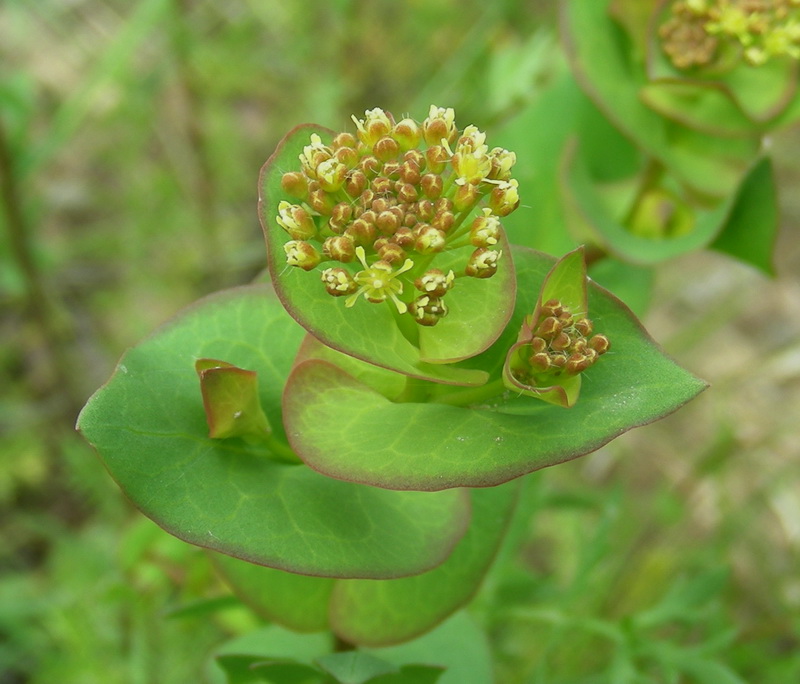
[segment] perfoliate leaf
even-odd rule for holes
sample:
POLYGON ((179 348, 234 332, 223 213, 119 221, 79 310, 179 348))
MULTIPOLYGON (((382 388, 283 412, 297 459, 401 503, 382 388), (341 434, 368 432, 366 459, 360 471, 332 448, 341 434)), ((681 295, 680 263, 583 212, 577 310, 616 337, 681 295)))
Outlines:
POLYGON ((267 286, 253 286, 220 293, 199 302, 125 354, 111 379, 90 400, 79 416, 78 426, 132 502, 166 530, 188 542, 266 566, 317 576, 389 578, 419 573, 442 563, 467 528, 470 504, 466 493, 453 491, 434 496, 418 492, 394 493, 327 478, 300 464, 291 465, 284 459, 293 456, 281 424, 281 391, 305 331, 290 318, 267 286), (195 367, 197 359, 218 359, 259 373, 259 400, 274 430, 267 442, 251 443, 239 438, 210 439, 195 367))

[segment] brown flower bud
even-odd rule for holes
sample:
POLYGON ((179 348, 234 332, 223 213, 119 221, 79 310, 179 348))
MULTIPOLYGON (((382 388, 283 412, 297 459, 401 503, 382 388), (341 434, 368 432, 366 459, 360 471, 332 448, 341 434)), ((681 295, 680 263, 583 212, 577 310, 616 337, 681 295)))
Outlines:
POLYGON ((306 199, 308 195, 308 182, 306 176, 300 172, 289 172, 282 175, 281 182, 281 187, 284 192, 294 198, 302 200, 306 199))
POLYGON ((476 185, 468 184, 457 185, 453 201, 454 208, 460 212, 472 207, 480 198, 480 194, 476 185))
POLYGON ((502 251, 491 251, 484 248, 478 248, 473 252, 465 269, 465 275, 478 278, 488 278, 493 276, 497 271, 499 258, 502 256, 502 251))
POLYGON ((382 162, 387 162, 396 158, 400 152, 400 147, 398 143, 393 137, 385 136, 378 140, 373 147, 373 151, 378 160, 382 162))
POLYGON ((414 149, 418 146, 422 136, 420 128, 414 120, 406 117, 396 124, 391 134, 399 144, 402 151, 414 149))
POLYGON ((341 234, 353 215, 353 208, 351 204, 347 202, 340 202, 334 206, 331 213, 331 217, 329 221, 329 226, 334 233, 341 234))
POLYGON ((287 262, 291 266, 295 266, 307 271, 314 269, 321 262, 321 257, 317 251, 309 242, 293 240, 286 243, 284 246, 287 262))
POLYGON ((607 352, 610 347, 610 343, 607 337, 601 334, 597 334, 592 337, 588 342, 590 349, 594 350, 599 354, 603 354, 607 352))
POLYGON ((314 211, 321 215, 330 216, 336 203, 333 197, 327 193, 321 188, 309 192, 308 203, 314 211))
POLYGON ((543 319, 539 324, 536 330, 536 335, 550 341, 562 331, 563 326, 560 320, 552 316, 550 316, 543 319))
POLYGON ((422 254, 431 254, 443 251, 446 245, 446 236, 444 232, 430 225, 424 224, 420 224, 419 228, 415 229, 417 236, 414 245, 415 250, 422 254))
POLYGON ((343 187, 348 196, 355 198, 359 197, 367 187, 368 183, 367 177, 363 171, 359 170, 352 170, 347 176, 343 187))
POLYGON ((335 151, 344 148, 350 148, 356 151, 357 141, 355 136, 348 132, 339 132, 334 138, 332 142, 332 147, 335 151))
POLYGON ((409 203, 415 202, 418 197, 418 192, 416 187, 409 183, 403 183, 398 180, 398 186, 396 190, 397 197, 400 202, 409 203))
POLYGON ((400 222, 396 214, 390 211, 384 211, 377 215, 375 222, 376 227, 383 235, 394 235, 396 231, 400 226, 400 222))
POLYGON ((455 218, 454 213, 445 211, 436 214, 432 220, 431 225, 445 233, 449 231, 453 225, 455 218))
POLYGON ((450 162, 451 156, 442 146, 437 144, 428 148, 425 153, 427 169, 430 173, 437 174, 441 174, 450 162))
POLYGON ((434 326, 443 318, 448 314, 448 310, 442 299, 426 295, 423 295, 416 298, 409 306, 409 312, 417 323, 424 326, 434 326))
POLYGON ((374 223, 368 221, 364 219, 363 213, 361 217, 355 220, 348 226, 344 233, 345 236, 350 238, 355 245, 368 246, 374 242, 376 235, 376 229, 374 223))
POLYGON ((388 241, 380 247, 377 252, 380 259, 391 264, 397 264, 405 261, 407 255, 404 249, 394 242, 388 241))
POLYGON ((546 352, 538 352, 533 354, 529 357, 528 362, 534 372, 543 372, 547 370, 551 367, 551 358, 546 352))
POLYGON ((321 279, 328 294, 336 297, 351 294, 357 289, 357 285, 348 271, 339 267, 328 268, 323 271, 321 275, 321 279))
POLYGON ((425 294, 435 297, 443 297, 453 286, 455 277, 454 273, 451 269, 446 275, 439 269, 430 269, 421 276, 415 280, 414 284, 416 288, 425 294))
POLYGON ((432 200, 436 200, 441 196, 443 189, 443 180, 440 175, 432 173, 427 173, 420 177, 420 187, 424 196, 432 200))
POLYGON ((353 261, 355 257, 355 245, 352 239, 347 236, 344 235, 340 236, 335 236, 327 238, 323 244, 322 250, 329 258, 346 263, 353 261))
POLYGON ((404 226, 400 226, 395 232, 391 240, 405 249, 410 249, 415 243, 415 237, 414 232, 411 228, 404 226))
POLYGON ((384 176, 377 176, 372 182, 370 186, 373 192, 377 195, 386 195, 392 192, 393 184, 391 180, 384 176))

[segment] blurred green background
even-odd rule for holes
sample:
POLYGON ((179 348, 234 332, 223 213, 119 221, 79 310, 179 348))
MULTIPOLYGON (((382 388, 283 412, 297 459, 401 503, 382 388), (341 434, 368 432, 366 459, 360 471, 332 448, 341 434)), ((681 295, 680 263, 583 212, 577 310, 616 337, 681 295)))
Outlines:
MULTIPOLYGON (((491 134, 534 102, 560 66, 552 0, 407 0, 211 1, 195 0, 6 0, 0 7, 0 388, 0 684, 165 684, 206 681, 206 661, 214 646, 261 623, 219 583, 204 553, 173 539, 135 512, 73 429, 78 410, 109 374, 122 351, 191 301, 216 289, 247 282, 265 266, 264 246, 256 214, 258 170, 288 128, 309 120, 338 129, 348 128, 350 115, 377 106, 422 120, 430 104, 455 107, 460 125, 474 123, 491 134)), ((686 366, 712 383, 712 388, 675 416, 624 436, 593 455, 534 476, 517 536, 471 609, 490 635, 499 683, 750 682, 782 684, 800 680, 800 248, 797 238, 800 135, 787 130, 771 141, 778 168, 783 219, 773 280, 713 252, 691 255, 659 268, 647 324, 652 334, 686 366)))

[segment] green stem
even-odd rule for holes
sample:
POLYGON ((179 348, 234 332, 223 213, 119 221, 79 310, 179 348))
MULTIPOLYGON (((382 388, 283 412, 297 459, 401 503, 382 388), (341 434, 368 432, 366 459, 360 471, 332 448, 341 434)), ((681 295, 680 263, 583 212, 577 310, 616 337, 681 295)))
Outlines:
POLYGON ((651 190, 659 183, 666 170, 665 166, 658 160, 652 157, 647 160, 645 167, 642 172, 636 194, 632 203, 622 222, 623 226, 628 226, 645 196, 651 190))
POLYGON ((289 445, 282 440, 276 438, 274 434, 271 434, 263 440, 269 449, 274 460, 294 465, 301 464, 302 461, 289 446, 289 445))

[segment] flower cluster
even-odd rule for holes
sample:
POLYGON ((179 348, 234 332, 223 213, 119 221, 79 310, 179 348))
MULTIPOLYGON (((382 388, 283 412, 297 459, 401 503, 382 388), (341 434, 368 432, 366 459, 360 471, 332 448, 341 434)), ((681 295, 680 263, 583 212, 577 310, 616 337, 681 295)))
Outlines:
POLYGON ((800 0, 679 0, 671 5, 671 17, 658 28, 663 50, 678 69, 706 66, 718 60, 726 48, 735 47, 749 65, 758 66, 775 57, 800 58, 800 0))
POLYGON ((518 184, 510 175, 516 159, 514 153, 498 147, 489 150, 485 133, 470 125, 461 131, 456 127, 454 110, 431 106, 428 117, 419 123, 408 117, 396 122, 391 114, 378 108, 366 111, 363 120, 353 117, 357 133, 340 132, 327 145, 314 133, 299 158, 301 170, 284 173, 281 182, 283 192, 294 200, 279 202, 277 221, 291 239, 284 244, 287 264, 310 272, 322 266, 321 279, 326 292, 335 297, 345 297, 345 305, 352 308, 360 298, 371 303, 390 302, 400 314, 408 314, 420 325, 433 326, 449 312, 443 299, 459 277, 489 278, 496 273, 501 257, 502 219, 519 205, 518 184), (463 252, 463 265, 443 271, 435 267, 437 255, 455 250, 463 252))
POLYGON ((551 384, 554 378, 565 375, 577 375, 591 366, 611 347, 608 338, 600 333, 592 335, 593 327, 591 320, 582 315, 574 314, 557 299, 550 299, 542 305, 536 320, 527 321, 524 331, 525 344, 519 348, 512 372, 514 378, 522 384, 537 387, 545 387, 551 384))

